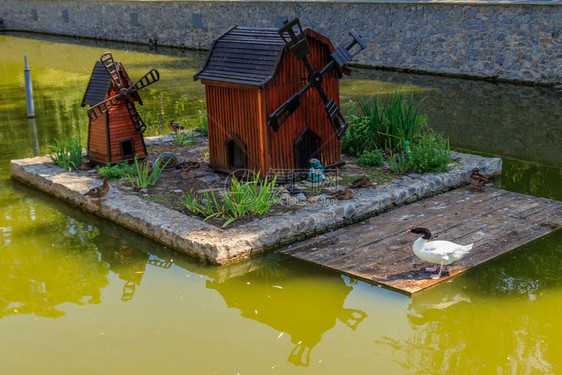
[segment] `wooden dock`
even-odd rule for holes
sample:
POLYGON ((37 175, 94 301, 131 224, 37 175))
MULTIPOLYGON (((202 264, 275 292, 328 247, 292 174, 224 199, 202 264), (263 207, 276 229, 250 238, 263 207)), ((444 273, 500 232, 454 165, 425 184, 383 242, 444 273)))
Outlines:
POLYGON ((330 268, 373 283, 378 283, 408 294, 412 294, 438 283, 558 229, 562 226, 562 202, 529 196, 492 188, 475 193, 469 186, 400 207, 362 222, 307 240, 279 252, 330 268), (447 268, 449 274, 437 280, 430 279, 430 273, 423 270, 431 266, 415 256, 412 251, 412 244, 418 237, 406 231, 413 227, 424 227, 430 229, 435 239, 451 241, 464 245, 474 243, 473 250, 460 261, 452 264, 447 268))

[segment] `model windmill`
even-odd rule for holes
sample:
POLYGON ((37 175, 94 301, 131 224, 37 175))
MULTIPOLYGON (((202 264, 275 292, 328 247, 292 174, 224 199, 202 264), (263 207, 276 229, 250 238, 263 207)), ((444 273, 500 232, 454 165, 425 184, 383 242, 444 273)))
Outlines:
POLYGON ((310 47, 305 34, 303 31, 298 17, 290 22, 285 21, 283 26, 278 31, 285 44, 298 60, 303 62, 308 72, 307 83, 304 87, 292 96, 288 100, 269 116, 268 123, 275 131, 295 112, 300 105, 300 99, 310 88, 314 87, 318 92, 325 105, 325 109, 332 126, 337 137, 341 139, 347 129, 348 125, 341 113, 333 97, 329 99, 322 86, 323 78, 328 72, 337 66, 341 68, 366 47, 366 45, 360 35, 351 30, 350 34, 353 40, 347 46, 339 45, 331 54, 332 59, 320 71, 315 71, 307 57, 311 52, 310 47), (351 52, 355 45, 359 47, 353 52, 351 52))
POLYGON ((94 162, 103 164, 112 163, 139 158, 144 158, 147 154, 142 134, 145 130, 146 126, 135 108, 135 101, 142 105, 142 99, 137 91, 159 80, 158 70, 152 69, 137 81, 133 83, 121 63, 114 61, 111 52, 106 52, 95 65, 81 106, 90 105, 88 112, 89 121, 88 150, 94 162))
POLYGON ((329 38, 308 28, 302 31, 299 20, 295 19, 280 28, 266 28, 234 26, 215 40, 210 48, 205 64, 193 77, 204 83, 206 92, 210 158, 212 166, 220 170, 250 169, 256 172, 285 174, 298 169, 309 169, 312 157, 320 160, 323 166, 335 166, 341 163, 341 139, 348 125, 339 110, 339 80, 343 74, 350 74, 344 65, 367 46, 358 34, 351 32, 352 41, 346 46, 334 47, 329 38))

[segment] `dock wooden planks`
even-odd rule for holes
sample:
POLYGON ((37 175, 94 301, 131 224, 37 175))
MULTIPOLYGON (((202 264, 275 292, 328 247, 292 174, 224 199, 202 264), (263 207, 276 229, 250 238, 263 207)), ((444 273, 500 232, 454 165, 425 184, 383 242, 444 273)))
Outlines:
POLYGON ((458 274, 558 229, 562 226, 562 202, 490 188, 477 192, 467 186, 434 197, 409 204, 359 223, 307 240, 279 252, 339 271, 373 283, 378 283, 408 294, 412 294, 458 274), (412 251, 412 244, 418 237, 406 231, 413 227, 424 227, 430 229, 435 239, 451 241, 464 245, 474 243, 473 250, 460 261, 448 266, 449 275, 443 276, 438 280, 430 279, 430 273, 423 270, 431 266, 415 256, 412 251))

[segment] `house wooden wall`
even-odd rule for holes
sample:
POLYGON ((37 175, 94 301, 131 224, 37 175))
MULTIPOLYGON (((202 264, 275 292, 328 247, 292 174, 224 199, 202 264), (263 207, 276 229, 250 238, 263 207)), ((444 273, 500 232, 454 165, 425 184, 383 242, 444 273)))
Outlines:
POLYGON ((93 121, 90 120, 89 128, 88 143, 88 150, 92 157, 96 160, 106 160, 108 155, 107 138, 107 113, 102 115, 93 121))
POLYGON ((265 143, 264 121, 260 103, 262 94, 257 90, 253 90, 216 86, 206 84, 206 96, 208 119, 208 137, 211 163, 222 168, 228 168, 227 144, 230 140, 232 134, 236 134, 246 146, 247 152, 247 168, 256 171, 263 170, 267 167, 264 158, 264 151, 269 148, 265 143))

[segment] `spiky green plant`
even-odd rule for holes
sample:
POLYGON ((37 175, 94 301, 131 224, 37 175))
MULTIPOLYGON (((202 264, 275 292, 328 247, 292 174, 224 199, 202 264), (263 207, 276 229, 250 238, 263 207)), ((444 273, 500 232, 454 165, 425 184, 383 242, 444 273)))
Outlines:
POLYGON ((134 169, 134 173, 128 175, 129 181, 133 187, 138 187, 143 189, 149 186, 154 186, 158 180, 162 172, 168 164, 168 161, 162 164, 159 158, 155 161, 152 167, 152 171, 149 163, 139 162, 135 156, 134 169))
POLYGON ((49 146, 53 152, 50 156, 51 160, 56 164, 65 169, 69 170, 78 168, 80 166, 83 156, 81 143, 79 139, 73 137, 69 137, 65 142, 57 140, 59 139, 54 139, 54 143, 49 146))
POLYGON ((192 192, 187 193, 178 201, 191 212, 204 216, 206 220, 216 217, 218 217, 226 220, 223 226, 227 226, 236 220, 248 215, 261 216, 268 212, 273 204, 277 203, 280 199, 280 194, 275 187, 277 176, 271 181, 266 178, 261 180, 259 174, 254 176, 249 181, 240 181, 233 176, 231 185, 228 190, 224 192, 220 192, 218 196, 213 192, 206 192, 199 196, 192 192))
POLYGON ((410 163, 406 156, 402 153, 395 153, 397 154, 392 154, 388 157, 387 161, 389 165, 391 171, 396 174, 401 175, 408 171, 410 167, 410 163))

